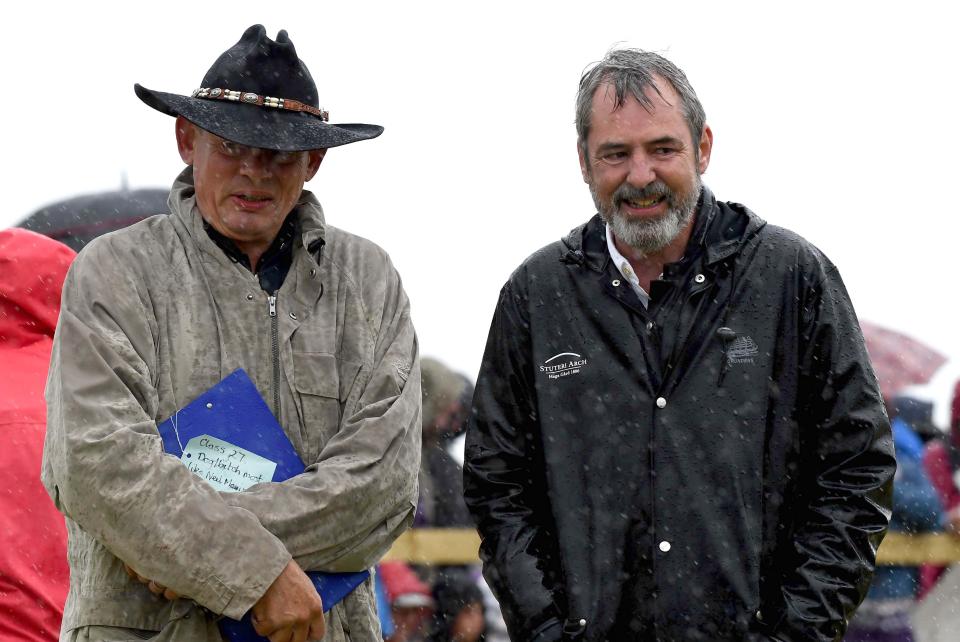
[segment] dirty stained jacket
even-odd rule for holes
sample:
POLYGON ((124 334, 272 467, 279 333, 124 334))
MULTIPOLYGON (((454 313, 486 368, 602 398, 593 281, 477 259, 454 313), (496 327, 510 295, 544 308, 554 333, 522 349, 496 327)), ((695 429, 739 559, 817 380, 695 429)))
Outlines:
MULTIPOLYGON (((372 243, 326 224, 315 197, 305 190, 296 207, 300 228, 290 270, 272 305, 253 274, 227 257, 205 233, 194 195, 191 169, 184 171, 170 192, 170 216, 157 216, 91 242, 74 263, 66 281, 47 388, 49 423, 41 478, 67 520, 71 582, 64 615, 64 630, 88 624, 160 630, 174 621, 220 614, 238 619, 254 605, 292 557, 306 570, 352 571, 370 568, 413 519, 420 450, 420 391, 418 350, 406 295, 386 253, 372 243), (177 458, 163 453, 156 425, 240 366, 247 371, 307 466, 304 473, 282 483, 263 483, 239 493, 219 493, 191 473, 177 458), (191 599, 164 601, 127 577, 123 564, 191 599)), ((328 640, 380 639, 370 580, 328 612, 328 640)))
POLYGON ((467 436, 464 467, 466 500, 481 533, 485 575, 498 597, 513 640, 570 640, 840 640, 848 617, 864 597, 890 514, 890 484, 895 468, 890 428, 854 312, 836 268, 821 252, 791 232, 766 223, 740 205, 719 202, 705 189, 684 260, 668 266, 652 288, 650 309, 644 308, 612 263, 606 247, 604 223, 597 217, 526 259, 502 288, 480 371, 467 436))

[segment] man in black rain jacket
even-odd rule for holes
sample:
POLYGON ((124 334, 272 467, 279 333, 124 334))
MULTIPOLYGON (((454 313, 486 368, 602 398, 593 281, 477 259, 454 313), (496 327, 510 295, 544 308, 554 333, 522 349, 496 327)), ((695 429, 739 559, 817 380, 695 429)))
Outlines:
POLYGON ((613 51, 581 79, 577 118, 581 166, 600 213, 562 239, 530 256, 513 274, 501 291, 476 389, 464 467, 466 500, 481 532, 484 573, 500 601, 513 640, 542 642, 556 640, 840 640, 871 579, 877 547, 888 526, 894 460, 890 429, 852 305, 835 266, 811 244, 787 230, 768 224, 739 204, 719 202, 699 181, 708 164, 713 139, 698 99, 681 71, 663 57, 636 50, 613 51))

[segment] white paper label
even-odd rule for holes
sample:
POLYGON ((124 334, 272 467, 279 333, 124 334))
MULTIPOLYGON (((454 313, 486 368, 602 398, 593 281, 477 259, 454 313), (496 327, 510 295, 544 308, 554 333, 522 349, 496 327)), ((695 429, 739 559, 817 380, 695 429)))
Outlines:
POLYGON ((185 446, 181 459, 187 468, 221 492, 240 492, 257 483, 272 481, 276 467, 276 463, 249 451, 235 446, 230 443, 208 435, 201 435, 191 439, 185 446))

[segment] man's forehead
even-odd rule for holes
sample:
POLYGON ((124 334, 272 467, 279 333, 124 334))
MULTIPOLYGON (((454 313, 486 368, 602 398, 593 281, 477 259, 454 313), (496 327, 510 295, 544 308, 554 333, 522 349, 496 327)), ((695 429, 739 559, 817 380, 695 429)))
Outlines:
POLYGON ((629 88, 625 88, 622 100, 618 101, 616 85, 610 80, 603 81, 595 90, 592 101, 592 111, 601 114, 608 114, 616 111, 629 101, 636 101, 649 113, 661 108, 669 108, 680 104, 679 96, 670 83, 660 76, 655 74, 652 77, 652 83, 643 89, 643 94, 647 100, 647 104, 637 100, 629 88))
POLYGON ((193 124, 192 125, 200 135, 212 141, 216 142, 225 141, 237 144, 238 146, 243 144, 218 135, 197 125, 193 124))
POLYGON ((690 145, 690 135, 679 97, 668 81, 657 77, 658 86, 644 87, 644 95, 648 101, 648 105, 640 101, 627 88, 620 104, 617 100, 616 88, 612 82, 605 82, 598 87, 593 96, 587 140, 589 147, 596 150, 602 147, 616 147, 629 143, 657 144, 669 141, 690 145))

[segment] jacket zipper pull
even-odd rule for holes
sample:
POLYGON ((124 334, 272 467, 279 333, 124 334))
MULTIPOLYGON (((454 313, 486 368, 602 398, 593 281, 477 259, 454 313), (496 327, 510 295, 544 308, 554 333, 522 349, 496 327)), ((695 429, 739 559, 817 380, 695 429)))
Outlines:
POLYGON ((736 332, 728 327, 721 327, 716 332, 717 336, 723 341, 723 357, 717 383, 718 388, 722 385, 724 378, 729 366, 729 356, 728 352, 730 343, 736 336, 736 332))
POLYGON ((271 295, 268 297, 269 311, 269 317, 276 317, 276 295, 271 295))

